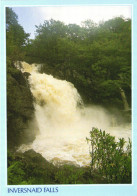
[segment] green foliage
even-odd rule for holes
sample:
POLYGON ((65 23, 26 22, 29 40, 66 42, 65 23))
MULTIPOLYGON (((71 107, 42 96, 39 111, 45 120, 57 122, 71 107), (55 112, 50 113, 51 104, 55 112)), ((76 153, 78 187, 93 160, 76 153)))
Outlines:
POLYGON ((125 138, 120 138, 118 142, 115 141, 115 137, 112 136, 104 131, 100 131, 96 128, 93 128, 91 132, 90 133, 90 138, 91 139, 87 138, 88 143, 89 141, 91 145, 91 152, 90 152, 92 160, 91 161, 91 171, 93 171, 97 169, 101 175, 102 175, 107 179, 108 183, 131 183, 131 143, 130 138, 128 144, 125 148, 125 143, 127 142, 123 139, 125 138))
POLYGON ((94 128, 91 133, 92 139, 88 139, 91 143, 93 153, 91 153, 92 158, 91 167, 81 167, 73 165, 69 165, 65 164, 60 166, 55 166, 46 160, 38 153, 32 150, 30 150, 24 153, 15 153, 8 151, 8 184, 17 185, 53 184, 93 184, 116 183, 131 183, 131 142, 128 144, 125 152, 124 146, 125 142, 123 138, 119 140, 119 142, 114 141, 115 138, 104 132, 99 131, 99 130, 94 128))
POLYGON ((103 22, 98 25, 90 20, 83 21, 82 26, 74 24, 65 25, 63 22, 52 20, 45 20, 45 22, 36 27, 36 36, 34 40, 28 40, 29 34, 25 33, 23 28, 18 23, 18 18, 11 8, 6 8, 6 40, 7 62, 14 62, 20 60, 25 60, 30 63, 39 63, 43 64, 42 71, 49 74, 52 74, 56 77, 67 80, 73 83, 80 93, 85 102, 99 104, 108 107, 116 107, 120 109, 124 109, 124 104, 121 97, 120 88, 124 90, 129 106, 131 106, 131 20, 119 17, 103 22))
POLYGON ((32 129, 31 126, 29 128, 29 121, 33 120, 34 116, 33 98, 26 80, 20 70, 18 70, 10 60, 8 61, 7 59, 7 131, 8 135, 7 139, 8 145, 10 148, 14 148, 16 146, 22 144, 20 143, 24 143, 32 141, 35 137, 35 129, 36 131, 35 124, 32 129))
MULTIPOLYGON (((45 21, 43 25, 36 26, 36 36, 34 40, 28 40, 29 35, 25 33, 23 28, 18 23, 18 18, 11 8, 6 8, 6 38, 7 60, 7 90, 8 146, 13 147, 22 143, 21 138, 24 138, 25 143, 28 139, 28 132, 32 141, 34 137, 28 130, 28 122, 31 118, 34 111, 32 103, 33 102, 31 94, 26 82, 20 71, 16 69, 13 62, 21 60, 25 60, 31 63, 43 63, 42 71, 67 80, 73 83, 83 97, 85 101, 108 106, 123 108, 123 104, 121 98, 120 89, 124 90, 130 106, 131 98, 131 20, 120 17, 96 25, 93 21, 89 20, 83 22, 82 26, 74 24, 65 25, 63 22, 53 20, 45 21)), ((8 151, 8 184, 15 184, 80 184, 101 183, 107 180, 107 183, 131 183, 131 144, 130 140, 125 150, 124 146, 125 142, 123 138, 116 142, 115 138, 95 128, 90 133, 91 138, 86 140, 91 141, 91 173, 88 168, 79 168, 74 166, 66 165, 58 168, 49 163, 44 159, 32 152, 24 155, 15 155, 8 151)))
POLYGON ((81 26, 74 24, 65 25, 64 23, 52 19, 48 21, 46 20, 43 25, 36 26, 36 35, 35 39, 30 41, 26 48, 27 54, 25 61, 44 64, 42 71, 72 82, 76 87, 85 101, 108 106, 116 107, 123 109, 124 107, 119 88, 124 90, 127 97, 128 104, 130 105, 131 99, 131 20, 118 17, 113 19, 103 22, 98 25, 90 20, 84 21, 81 26))
POLYGON ((32 150, 30 150, 22 154, 20 153, 16 153, 12 154, 12 152, 8 151, 8 184, 16 185, 31 184, 88 184, 101 183, 101 177, 96 177, 96 173, 94 173, 94 177, 92 176, 90 172, 89 167, 78 167, 74 165, 69 165, 55 166, 47 161, 39 154, 32 150))
POLYGON ((75 166, 65 165, 61 167, 60 168, 57 172, 56 171, 55 178, 56 182, 60 184, 81 184, 83 180, 83 184, 85 180, 84 181, 83 176, 85 172, 85 170, 84 169, 76 168, 75 166))
POLYGON ((14 13, 16 12, 12 12, 14 11, 10 8, 6 8, 6 30, 9 30, 10 25, 17 25, 18 24, 17 19, 18 21, 18 16, 14 13))
POLYGON ((19 60, 23 60, 25 52, 25 45, 27 44, 28 40, 29 34, 25 33, 25 32, 22 26, 18 24, 18 18, 17 16, 12 9, 13 8, 6 8, 6 50, 7 58, 12 62, 18 61, 19 60))
POLYGON ((46 160, 38 153, 32 150, 30 150, 26 152, 22 154, 23 153, 15 153, 13 154, 12 152, 8 151, 8 184, 14 184, 12 185, 21 184, 33 184, 84 184, 94 184, 105 183, 104 179, 97 172, 91 173, 89 167, 81 167, 73 165, 69 165, 65 164, 61 166, 55 166, 46 160))
POLYGON ((8 169, 8 182, 9 186, 11 184, 18 184, 16 185, 22 184, 22 181, 24 181, 25 173, 23 169, 22 170, 23 165, 22 163, 17 161, 18 162, 13 163, 8 169))
POLYGON ((101 131, 94 127, 90 133, 90 140, 88 137, 87 140, 91 145, 91 163, 90 167, 78 167, 74 165, 69 165, 55 166, 47 161, 38 153, 32 150, 30 150, 24 153, 13 153, 8 150, 8 184, 18 185, 29 184, 88 184, 121 183, 131 183, 131 141, 127 142, 122 138, 121 138, 116 142, 114 137, 109 134, 105 133, 105 131, 101 131), (126 143, 128 144, 125 146, 126 143))

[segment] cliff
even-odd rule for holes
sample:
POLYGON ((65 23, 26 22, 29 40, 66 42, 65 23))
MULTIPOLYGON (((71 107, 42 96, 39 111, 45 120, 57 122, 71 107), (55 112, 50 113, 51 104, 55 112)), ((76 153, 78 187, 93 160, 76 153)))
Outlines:
POLYGON ((36 133, 38 128, 37 127, 35 119, 35 113, 34 115, 35 110, 33 104, 33 97, 30 90, 28 85, 27 80, 20 70, 19 70, 11 63, 7 63, 7 140, 8 146, 11 150, 23 143, 27 143, 32 142, 35 138, 36 133))

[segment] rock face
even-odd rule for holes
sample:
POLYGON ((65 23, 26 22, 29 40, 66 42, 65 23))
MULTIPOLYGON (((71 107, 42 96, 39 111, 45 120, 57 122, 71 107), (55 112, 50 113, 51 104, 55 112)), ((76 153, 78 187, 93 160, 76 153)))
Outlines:
POLYGON ((33 101, 33 97, 29 88, 27 81, 23 75, 20 70, 16 69, 13 64, 8 64, 7 67, 7 133, 8 147, 12 149, 18 146, 23 143, 27 143, 31 142, 35 139, 35 135, 38 128, 37 127, 35 119, 33 101))

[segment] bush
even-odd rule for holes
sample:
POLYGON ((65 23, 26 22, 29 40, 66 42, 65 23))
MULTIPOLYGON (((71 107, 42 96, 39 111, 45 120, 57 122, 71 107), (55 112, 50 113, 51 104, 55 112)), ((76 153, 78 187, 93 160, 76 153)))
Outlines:
POLYGON ((9 186, 11 184, 19 184, 17 185, 22 184, 22 181, 24 181, 25 175, 25 173, 23 169, 23 164, 19 161, 17 161, 13 163, 8 169, 8 182, 9 186))
POLYGON ((92 159, 91 160, 91 172, 95 171, 93 170, 98 170, 101 175, 106 179, 108 183, 131 183, 131 143, 130 138, 127 145, 126 147, 124 143, 127 143, 124 139, 125 138, 120 138, 118 142, 115 141, 115 137, 112 136, 104 131, 99 130, 96 128, 92 128, 92 131, 90 131, 90 138, 87 138, 87 141, 91 143, 91 150, 90 154, 92 159))
MULTIPOLYGON (((85 178, 85 174, 89 173, 88 172, 88 170, 84 168, 77 167, 72 165, 65 165, 61 167, 60 167, 56 173, 55 176, 56 182, 60 184, 82 184, 87 183, 85 178)), ((87 175, 86 178, 88 177, 87 175)), ((89 180, 88 178, 87 180, 89 180)))
POLYGON ((38 153, 32 150, 30 150, 24 153, 15 153, 13 154, 12 152, 8 151, 8 184, 11 185, 23 185, 50 184, 91 184, 102 183, 100 182, 101 176, 97 177, 95 173, 91 175, 90 171, 90 167, 81 167, 73 165, 67 165, 67 164, 59 166, 55 166, 51 163, 50 163, 46 160, 38 153))

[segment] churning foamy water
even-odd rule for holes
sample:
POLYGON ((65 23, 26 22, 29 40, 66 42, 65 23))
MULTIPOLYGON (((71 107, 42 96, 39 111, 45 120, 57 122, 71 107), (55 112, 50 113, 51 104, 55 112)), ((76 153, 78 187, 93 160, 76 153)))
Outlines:
POLYGON ((89 146, 86 141, 86 137, 89 137, 89 131, 92 130, 92 127, 96 127, 100 129, 105 130, 118 138, 119 137, 123 137, 126 139, 131 135, 130 127, 111 127, 112 123, 112 116, 107 113, 103 108, 95 106, 85 107, 83 105, 82 100, 77 90, 72 83, 62 80, 57 79, 50 75, 38 73, 38 66, 32 65, 23 62, 21 68, 22 72, 29 72, 30 74, 29 78, 28 78, 31 90, 31 91, 35 99, 34 107, 35 105, 35 114, 39 129, 39 133, 33 143, 29 145, 23 145, 18 149, 23 152, 27 150, 32 149, 39 153, 49 161, 53 162, 55 164, 59 164, 71 162, 81 166, 90 164, 89 146))

